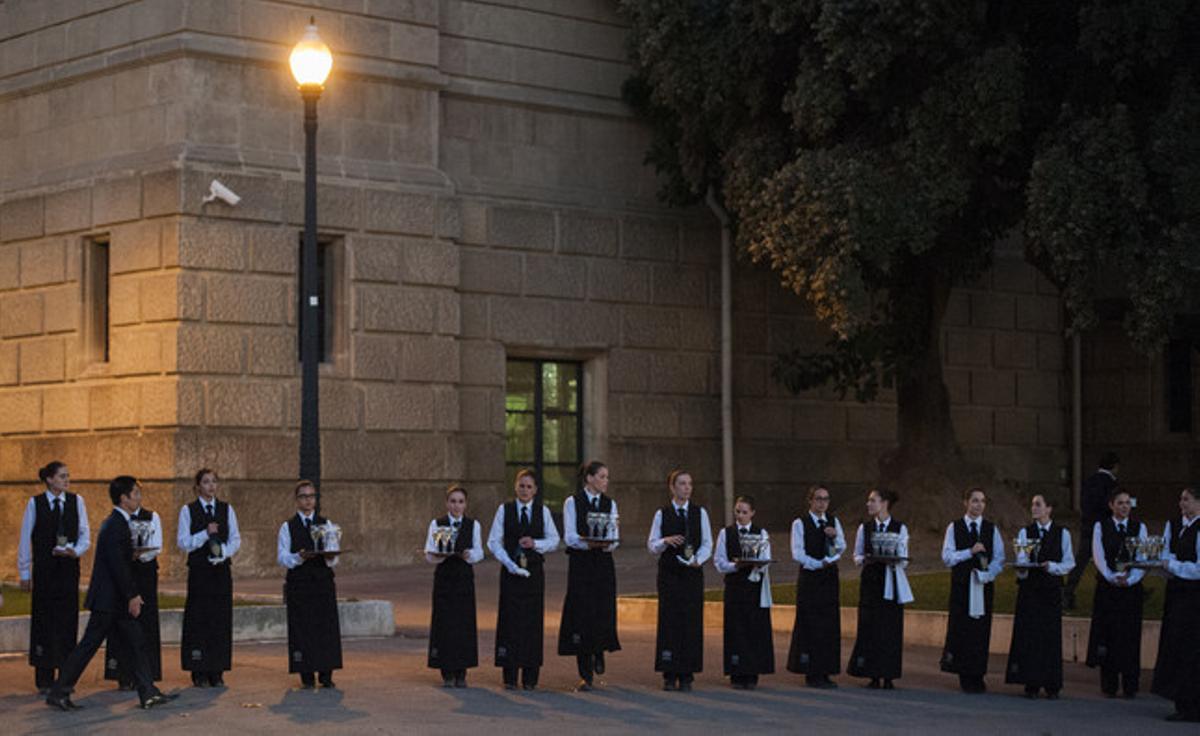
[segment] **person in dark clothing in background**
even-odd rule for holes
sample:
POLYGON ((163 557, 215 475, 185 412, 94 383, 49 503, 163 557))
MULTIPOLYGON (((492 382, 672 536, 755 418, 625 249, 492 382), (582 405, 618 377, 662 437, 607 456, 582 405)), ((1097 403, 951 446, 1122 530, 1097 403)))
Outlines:
POLYGON ((1091 540, 1096 523, 1109 514, 1108 500, 1117 484, 1116 478, 1119 466, 1119 457, 1115 452, 1109 451, 1102 454, 1097 471, 1083 481, 1081 488, 1080 505, 1080 542, 1077 547, 1078 551, 1075 567, 1068 576, 1063 595, 1064 610, 1075 609, 1075 590, 1092 556, 1091 540))

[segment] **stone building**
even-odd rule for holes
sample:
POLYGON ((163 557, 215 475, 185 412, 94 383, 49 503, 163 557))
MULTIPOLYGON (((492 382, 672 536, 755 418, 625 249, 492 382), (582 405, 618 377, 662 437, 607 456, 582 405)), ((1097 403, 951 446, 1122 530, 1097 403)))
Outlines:
MULTIPOLYGON (((319 215, 326 300, 321 394, 324 508, 345 527, 355 567, 411 562, 448 482, 465 483, 477 514, 487 520, 517 463, 537 462, 550 501, 565 492, 569 467, 585 456, 608 461, 627 536, 641 538, 672 466, 692 468, 702 501, 721 506, 720 318, 719 231, 707 210, 673 211, 656 202, 657 177, 642 163, 648 135, 620 100, 625 32, 609 0, 0 0, 0 524, 12 532, 42 463, 66 460, 96 522, 108 506, 101 483, 119 472, 139 475, 172 534, 178 505, 191 497, 191 474, 202 465, 216 468, 240 516, 245 540, 238 568, 243 575, 271 571, 277 525, 291 512, 298 443, 297 253, 302 217, 302 105, 284 61, 311 13, 335 55, 335 69, 319 105, 319 215), (203 200, 215 178, 243 197, 237 206, 203 200)), ((944 351, 958 437, 968 455, 995 464, 998 481, 1022 488, 1062 487, 1069 463, 1066 343, 1057 295, 1014 253, 1004 253, 979 283, 955 294, 945 328, 944 351)), ((866 406, 819 391, 792 397, 769 376, 774 354, 797 345, 820 346, 827 336, 805 305, 762 269, 738 262, 733 287, 736 487, 759 495, 767 522, 783 526, 808 483, 821 479, 857 493, 894 440, 895 414, 889 398, 866 406)), ((0 543, 0 572, 14 574, 15 532, 0 543)))

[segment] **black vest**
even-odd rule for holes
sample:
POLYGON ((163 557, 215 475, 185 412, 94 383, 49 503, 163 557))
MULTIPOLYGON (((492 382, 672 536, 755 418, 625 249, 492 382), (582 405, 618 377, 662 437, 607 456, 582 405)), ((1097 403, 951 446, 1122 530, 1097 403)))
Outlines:
MULTIPOLYGON (((813 520, 811 513, 805 512, 800 518, 804 528, 804 543, 806 555, 819 560, 829 556, 832 540, 825 535, 824 528, 817 525, 813 520)), ((831 514, 826 514, 826 527, 836 529, 835 519, 831 514)))
MULTIPOLYGON (((217 541, 223 545, 227 543, 229 532, 229 504, 216 499, 214 503, 214 519, 218 524, 217 541)), ((198 499, 192 503, 188 505, 191 521, 190 531, 193 535, 205 530, 210 521, 205 514, 203 503, 198 499)), ((187 562, 188 566, 210 566, 208 559, 211 553, 207 544, 189 553, 187 562)), ((226 560, 223 564, 230 564, 230 560, 226 560)), ((304 536, 309 536, 306 531, 304 536)))
POLYGON ((75 494, 67 492, 62 495, 62 507, 61 521, 56 524, 53 515, 52 506, 45 493, 34 496, 35 512, 35 520, 31 535, 31 547, 33 559, 34 573, 41 567, 44 573, 53 574, 56 569, 78 567, 80 562, 77 558, 55 557, 52 553, 60 533, 66 537, 69 544, 73 545, 78 541, 79 527, 78 502, 75 494))
MULTIPOLYGON (((470 550, 474 545, 474 520, 464 515, 460 522, 458 533, 455 539, 454 553, 459 553, 470 550)), ((437 526, 450 527, 452 524, 450 517, 446 515, 437 520, 437 526)))
MULTIPOLYGON (((685 544, 691 546, 693 555, 697 552, 702 542, 702 507, 690 502, 687 509, 687 526, 679 517, 675 507, 671 502, 661 508, 660 537, 682 535, 686 538, 685 544)), ((675 556, 683 556, 684 547, 675 547, 668 545, 659 558, 659 566, 673 570, 679 567, 679 563, 675 560, 675 556)))
MULTIPOLYGON (((304 524, 298 512, 290 518, 288 523, 291 540, 290 552, 294 554, 303 550, 315 551, 315 545, 308 529, 304 524)), ((328 567, 324 556, 316 556, 306 560, 300 565, 288 572, 294 572, 308 569, 328 567)), ((312 525, 320 525, 326 523, 326 519, 314 513, 311 521, 312 525)))
MULTIPOLYGON (((883 600, 883 594, 885 587, 885 573, 890 574, 889 568, 881 564, 869 564, 863 566, 860 581, 861 601, 869 605, 879 605, 883 600)), ((872 539, 876 531, 876 520, 869 519, 863 523, 863 548, 864 554, 872 554, 872 539)), ((903 525, 894 517, 890 517, 886 525, 885 532, 900 534, 903 525)))
MULTIPOLYGON (((742 552, 740 542, 740 535, 737 524, 733 524, 725 529, 725 543, 727 559, 732 561, 742 557, 742 552)), ((762 528, 752 523, 749 528, 749 534, 761 536, 762 528)))
MULTIPOLYGON (((574 496, 575 521, 577 534, 582 537, 590 537, 591 533, 587 524, 587 513, 596 510, 591 507, 586 492, 581 489, 574 496)), ((600 494, 598 511, 604 513, 611 513, 612 505, 612 499, 604 494, 600 494)))
POLYGON ((1180 516, 1172 524, 1173 531, 1170 542, 1170 550, 1175 559, 1181 562, 1196 562, 1196 540, 1197 534, 1200 529, 1200 521, 1194 521, 1185 529, 1183 525, 1183 520, 1180 516))
MULTIPOLYGON (((1058 563, 1062 561, 1063 554, 1062 539, 1064 529, 1052 521, 1045 534, 1040 537, 1040 544, 1036 556, 1030 562, 1049 562, 1058 563)), ((1028 569, 1028 576, 1024 579, 1031 582, 1038 588, 1043 586, 1054 587, 1062 586, 1061 578, 1053 575, 1046 570, 1038 568, 1028 569)), ((1036 521, 1024 528, 1026 539, 1031 540, 1039 539, 1040 530, 1036 521)))
MULTIPOLYGON (((985 548, 986 561, 990 563, 993 558, 994 534, 994 525, 986 519, 980 519, 978 533, 979 537, 977 541, 983 544, 985 548)), ((973 546, 975 542, 971 541, 969 527, 962 517, 953 522, 954 538, 956 550, 965 550, 973 546)), ((971 570, 977 568, 976 558, 972 557, 955 565, 951 571, 953 580, 965 580, 969 577, 971 570)))
POLYGON ((1101 540, 1106 562, 1111 572, 1116 572, 1117 562, 1131 562, 1129 552, 1124 542, 1125 537, 1138 536, 1141 524, 1131 516, 1125 521, 1126 532, 1122 535, 1118 530, 1111 516, 1103 518, 1100 522, 1101 528, 1101 540))
MULTIPOLYGON (((507 502, 504 506, 504 547, 511 560, 516 562, 521 551, 519 540, 523 537, 528 536, 536 540, 544 539, 545 534, 543 504, 536 499, 531 502, 529 509, 530 519, 528 526, 523 526, 520 521, 516 500, 507 502)), ((534 550, 523 550, 527 559, 539 560, 543 557, 534 550)))

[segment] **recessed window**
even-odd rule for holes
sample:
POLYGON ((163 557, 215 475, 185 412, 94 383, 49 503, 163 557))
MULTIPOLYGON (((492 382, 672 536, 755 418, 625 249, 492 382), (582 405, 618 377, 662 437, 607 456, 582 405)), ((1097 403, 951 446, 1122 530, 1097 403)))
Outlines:
POLYGON ((96 236, 84 240, 84 259, 83 288, 85 349, 88 363, 108 363, 110 352, 109 317, 110 277, 109 240, 106 236, 96 236))
POLYGON ((577 470, 583 458, 582 364, 577 362, 545 360, 512 359, 507 362, 505 417, 506 421, 506 448, 505 453, 508 487, 519 468, 531 468, 535 473, 543 503, 552 508, 559 509, 564 499, 575 491, 577 470))
MULTIPOLYGON (((340 277, 342 271, 341 242, 338 238, 319 236, 317 246, 317 292, 319 296, 317 328, 321 363, 331 363, 339 348, 339 305, 341 300, 340 277)), ((298 252, 297 285, 298 304, 297 321, 297 347, 299 359, 303 358, 303 342, 299 316, 304 308, 304 299, 302 279, 303 257, 303 235, 301 232, 298 252)))

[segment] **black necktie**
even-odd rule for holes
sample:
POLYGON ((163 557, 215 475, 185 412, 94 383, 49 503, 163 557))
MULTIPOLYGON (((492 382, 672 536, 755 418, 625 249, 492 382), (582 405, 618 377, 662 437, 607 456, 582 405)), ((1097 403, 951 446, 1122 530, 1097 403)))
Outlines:
POLYGON ((678 518, 686 523, 687 517, 687 513, 685 508, 681 507, 677 509, 678 518))
POLYGON ((1125 535, 1126 533, 1126 526, 1124 522, 1118 524, 1118 531, 1121 535, 1125 535))
POLYGON ((530 522, 529 517, 528 507, 522 507, 521 510, 520 524, 523 526, 528 526, 530 522))
POLYGON ((53 503, 52 518, 56 531, 56 535, 61 536, 64 534, 63 525, 62 504, 61 499, 54 499, 53 503))
POLYGON ((211 522, 214 517, 214 513, 213 506, 205 503, 205 508, 206 518, 211 522))
POLYGON ((591 507, 593 511, 600 511, 600 500, 598 495, 592 499, 591 503, 591 507))
POLYGON ((306 529, 311 529, 312 518, 305 518, 304 520, 304 524, 306 529))
POLYGON ((885 531, 886 527, 884 523, 882 522, 877 522, 877 527, 876 531, 879 533, 883 533, 885 531))
POLYGON ((978 528, 977 522, 973 521, 970 524, 970 529, 969 533, 971 544, 978 543, 979 539, 978 528))
POLYGON ((456 520, 452 522, 452 527, 455 529, 459 529, 461 524, 461 522, 456 520))

